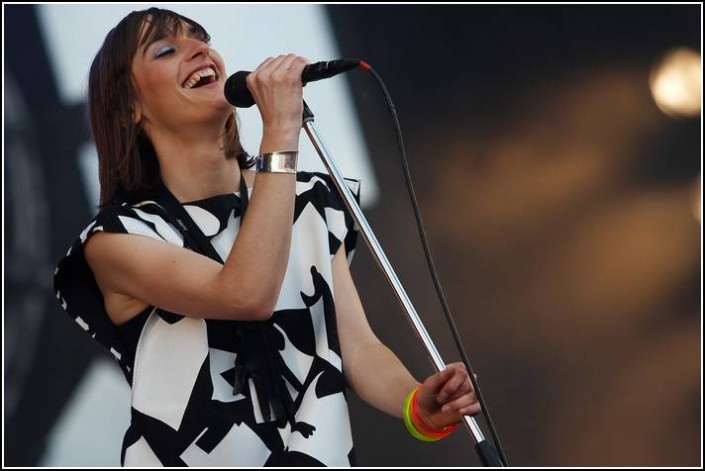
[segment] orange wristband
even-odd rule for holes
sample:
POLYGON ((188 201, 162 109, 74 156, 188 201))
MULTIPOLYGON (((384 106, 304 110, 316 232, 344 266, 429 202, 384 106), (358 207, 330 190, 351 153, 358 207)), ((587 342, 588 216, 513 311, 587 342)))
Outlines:
POLYGON ((457 424, 445 427, 441 429, 432 426, 423 420, 419 411, 418 396, 421 386, 418 386, 412 397, 411 404, 411 410, 410 417, 413 424, 419 433, 431 439, 438 440, 446 437, 452 433, 461 424, 457 424))

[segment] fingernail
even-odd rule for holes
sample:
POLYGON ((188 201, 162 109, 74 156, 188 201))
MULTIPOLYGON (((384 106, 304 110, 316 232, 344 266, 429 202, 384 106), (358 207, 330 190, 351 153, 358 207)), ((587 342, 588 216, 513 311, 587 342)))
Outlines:
POLYGON ((442 412, 448 412, 449 408, 449 406, 445 405, 447 406, 443 406, 442 408, 442 412))

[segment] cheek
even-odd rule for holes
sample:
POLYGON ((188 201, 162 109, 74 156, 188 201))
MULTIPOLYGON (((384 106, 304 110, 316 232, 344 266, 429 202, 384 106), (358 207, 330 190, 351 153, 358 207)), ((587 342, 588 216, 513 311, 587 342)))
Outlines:
POLYGON ((164 70, 156 69, 142 74, 135 80, 136 89, 139 99, 146 111, 159 108, 162 103, 170 101, 174 97, 176 84, 173 74, 167 74, 164 70))
POLYGON ((175 75, 164 67, 153 67, 146 70, 142 78, 142 82, 144 85, 145 89, 155 92, 166 89, 174 85, 175 75))
POLYGON ((215 51, 216 50, 211 49, 210 55, 216 64, 216 65, 221 72, 223 76, 223 80, 227 78, 227 71, 226 66, 223 59, 221 55, 215 51))

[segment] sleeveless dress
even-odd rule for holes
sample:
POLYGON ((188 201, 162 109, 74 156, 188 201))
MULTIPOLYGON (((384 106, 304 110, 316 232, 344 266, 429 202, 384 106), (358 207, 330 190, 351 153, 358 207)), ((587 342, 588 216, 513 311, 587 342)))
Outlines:
MULTIPOLYGON (((132 389, 131 422, 123 443, 121 461, 124 466, 348 466, 355 464, 333 295, 332 258, 343 243, 349 263, 358 237, 352 219, 327 174, 298 172, 290 255, 285 277, 273 316, 268 321, 254 322, 224 321, 187 317, 151 306, 119 329, 108 318, 98 286, 84 256, 83 247, 92 234, 100 231, 140 235, 184 247, 184 238, 162 206, 153 201, 105 207, 87 226, 57 266, 54 282, 57 300, 81 328, 113 354, 132 389)), ((241 210, 238 192, 187 203, 182 205, 225 261, 240 229, 241 210)), ((359 181, 347 180, 348 185, 359 201, 359 181)))

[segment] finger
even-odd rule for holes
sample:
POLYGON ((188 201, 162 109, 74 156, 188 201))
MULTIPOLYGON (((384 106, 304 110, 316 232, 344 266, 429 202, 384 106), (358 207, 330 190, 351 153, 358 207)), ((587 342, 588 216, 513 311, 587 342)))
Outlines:
POLYGON ((468 378, 465 379, 455 392, 451 394, 446 398, 446 402, 453 400, 465 395, 472 393, 474 394, 474 389, 468 378))
POLYGON ((459 411, 466 408, 479 404, 477 397, 473 394, 467 394, 452 401, 450 401, 441 408, 442 412, 446 412, 459 411))
POLYGON ((266 58, 263 62, 258 65, 252 73, 260 72, 271 64, 276 60, 276 59, 277 58, 269 56, 271 57, 266 58))
POLYGON ((275 58, 269 58, 262 63, 255 71, 247 76, 248 88, 254 92, 254 89, 265 87, 273 82, 281 82, 285 81, 294 84, 300 81, 301 71, 302 67, 297 67, 292 75, 291 72, 292 64, 296 63, 298 57, 294 54, 288 54, 286 55, 280 55, 275 58))
POLYGON ((282 58, 282 60, 275 65, 275 72, 279 75, 286 75, 291 68, 293 63, 297 60, 297 56, 294 54, 288 54, 282 58))
POLYGON ((306 65, 310 64, 310 61, 304 57, 299 56, 295 56, 295 57, 290 66, 290 69, 295 76, 300 77, 306 65))
POLYGON ((459 369, 455 369, 452 376, 448 380, 444 386, 442 387, 438 396, 438 401, 442 403, 453 397, 460 388, 465 382, 467 378, 467 373, 459 369))
POLYGON ((424 381, 422 389, 424 393, 431 395, 436 395, 443 386, 448 379, 453 375, 453 370, 445 369, 429 377, 424 381))
POLYGON ((450 398, 454 396, 457 390, 462 384, 463 378, 456 375, 452 375, 448 380, 440 389, 437 399, 439 403, 443 403, 447 402, 450 398))
POLYGON ((479 403, 477 403, 470 406, 466 407, 465 407, 459 410, 458 413, 462 415, 467 415, 474 416, 478 414, 482 411, 481 407, 479 403))
MULTIPOLYGON (((463 362, 455 362, 448 365, 447 364, 447 368, 459 368, 467 372, 468 370, 466 366, 463 362)), ((473 375, 476 380, 478 379, 478 375, 474 373, 473 374, 473 375)))
POLYGON ((271 71, 272 64, 275 64, 281 56, 275 57, 269 57, 262 62, 255 70, 248 74, 246 78, 246 82, 250 91, 254 91, 256 88, 256 84, 261 82, 265 80, 269 75, 271 71))
POLYGON ((301 77, 305 66, 307 62, 306 59, 300 57, 294 54, 289 54, 271 64, 271 76, 275 81, 282 82, 286 82, 292 84, 301 84, 301 77))
POLYGON ((287 59, 293 54, 289 54, 285 55, 283 54, 278 56, 271 61, 264 65, 262 67, 258 74, 264 77, 277 77, 286 73, 284 69, 287 59))

